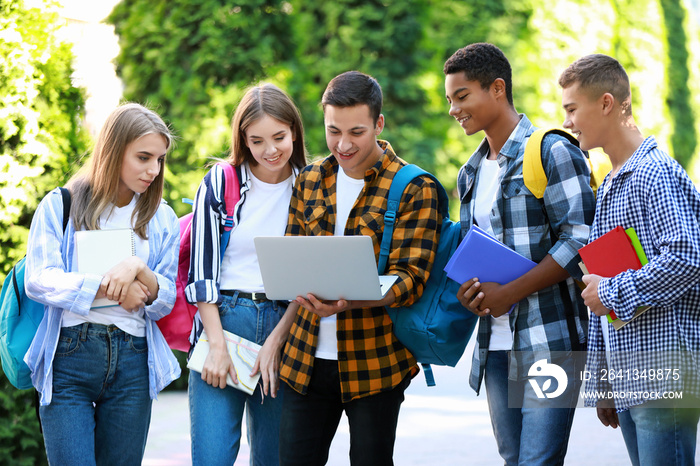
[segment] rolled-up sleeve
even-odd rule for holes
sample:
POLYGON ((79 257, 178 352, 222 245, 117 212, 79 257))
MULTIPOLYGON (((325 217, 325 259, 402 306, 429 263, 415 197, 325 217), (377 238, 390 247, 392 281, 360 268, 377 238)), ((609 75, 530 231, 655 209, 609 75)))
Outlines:
POLYGON ((221 211, 223 204, 221 197, 223 177, 223 170, 216 164, 204 178, 199 187, 194 202, 194 212, 191 227, 191 250, 188 283, 185 292, 187 300, 191 303, 203 302, 220 304, 221 298, 219 291, 221 258, 220 257, 220 245, 221 211))
POLYGON ((581 151, 571 143, 562 141, 554 143, 549 154, 545 154, 543 159, 548 181, 543 198, 545 211, 556 240, 549 251, 552 258, 574 278, 581 278, 582 272, 578 265, 580 261, 578 250, 587 243, 590 233, 590 226, 593 221, 595 205, 594 195, 590 185, 590 170, 581 151))
POLYGON ((171 312, 176 299, 176 286, 175 281, 178 270, 180 235, 179 223, 175 214, 169 206, 163 204, 159 210, 151 230, 152 236, 149 240, 149 247, 154 248, 158 254, 150 254, 149 268, 154 272, 158 282, 158 296, 151 304, 145 307, 146 314, 153 320, 157 320, 167 315, 171 312))

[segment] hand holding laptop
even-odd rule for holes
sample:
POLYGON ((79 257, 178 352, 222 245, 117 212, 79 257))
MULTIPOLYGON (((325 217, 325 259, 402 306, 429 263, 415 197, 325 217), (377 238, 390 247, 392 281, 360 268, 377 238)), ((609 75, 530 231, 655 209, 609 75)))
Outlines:
POLYGON ((285 236, 283 237, 256 237, 254 240, 264 286, 268 299, 279 300, 296 300, 301 296, 300 304, 306 307, 307 304, 320 312, 338 312, 344 305, 338 301, 375 301, 382 300, 398 277, 389 275, 379 276, 371 237, 362 236, 345 236, 299 237, 285 236), (310 300, 309 293, 314 296, 316 303, 310 300), (324 301, 336 301, 332 305, 324 301))

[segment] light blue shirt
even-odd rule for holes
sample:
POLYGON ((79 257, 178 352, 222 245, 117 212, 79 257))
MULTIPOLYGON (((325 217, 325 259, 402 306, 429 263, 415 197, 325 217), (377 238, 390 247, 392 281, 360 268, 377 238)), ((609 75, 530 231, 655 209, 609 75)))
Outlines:
MULTIPOLYGON (((74 248, 74 232, 73 223, 69 221, 64 237, 62 197, 59 190, 55 189, 42 200, 34 215, 29 235, 26 260, 25 287, 27 295, 32 299, 45 305, 45 313, 32 343, 24 359, 31 370, 33 386, 41 393, 40 405, 48 405, 52 400, 53 362, 60 333, 64 309, 82 315, 87 315, 98 290, 102 277, 97 275, 83 274, 72 271, 74 248)), ((176 297, 175 277, 177 273, 179 249, 179 222, 173 210, 163 202, 148 225, 149 257, 146 265, 156 274, 159 288, 157 300, 145 307, 146 335, 148 344, 149 392, 151 399, 155 399, 158 393, 171 382, 179 377, 181 372, 178 363, 155 321, 169 314, 173 307, 176 297)))

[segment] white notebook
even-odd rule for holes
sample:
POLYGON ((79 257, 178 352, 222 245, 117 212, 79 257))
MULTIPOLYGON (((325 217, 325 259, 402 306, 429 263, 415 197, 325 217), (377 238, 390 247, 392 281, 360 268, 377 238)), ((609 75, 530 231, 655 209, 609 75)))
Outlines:
MULTIPOLYGON (((252 395, 258 382, 261 374, 259 373, 252 377, 249 377, 261 346, 239 336, 224 330, 224 336, 226 340, 228 350, 232 360, 238 380, 239 384, 234 384, 230 375, 227 375, 227 383, 228 385, 252 395)), ((192 352, 187 364, 188 368, 201 374, 205 360, 209 352, 209 342, 206 333, 203 331, 192 352)))
MULTIPOLYGON (((112 230, 92 230, 75 232, 75 243, 78 272, 99 275, 103 275, 120 262, 129 257, 135 255, 135 232, 131 229, 116 229, 112 230)), ((94 299, 91 308, 100 308, 118 305, 118 302, 104 298, 94 299)))

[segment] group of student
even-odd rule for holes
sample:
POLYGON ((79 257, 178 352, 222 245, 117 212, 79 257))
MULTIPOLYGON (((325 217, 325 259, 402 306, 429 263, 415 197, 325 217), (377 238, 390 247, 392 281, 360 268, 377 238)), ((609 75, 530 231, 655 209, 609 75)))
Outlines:
MULTIPOLYGON (((460 170, 457 182, 463 235, 475 224, 537 264, 531 271, 507 284, 481 283, 477 277, 462 284, 457 297, 467 310, 480 316, 469 384, 478 392, 483 379, 496 443, 505 464, 563 464, 581 381, 573 376, 563 396, 569 407, 550 408, 527 383, 528 353, 548 356, 571 376, 577 369, 576 358, 555 356, 588 350, 589 355, 620 351, 685 352, 693 362, 679 382, 689 407, 668 406, 666 401, 588 398, 604 425, 620 426, 632 464, 694 464, 700 396, 700 195, 682 168, 659 148, 653 137, 644 138, 633 121, 629 80, 620 63, 606 55, 589 55, 574 62, 559 77, 566 127, 577 137, 580 148, 561 137, 541 157, 549 184, 539 200, 524 185, 522 159, 525 145, 535 126, 514 108, 510 63, 494 44, 475 43, 456 51, 444 64, 445 88, 450 113, 468 136, 484 130, 485 139, 460 170), (609 277, 581 274, 578 249, 617 226, 634 227, 650 261, 644 268, 609 277), (613 165, 596 197, 590 186, 590 171, 582 151, 602 147, 613 165), (605 316, 612 310, 627 321, 642 303, 652 308, 619 331, 610 330, 605 316), (510 399, 515 385, 521 393, 516 407, 510 399), (586 285, 581 293, 576 278, 586 285)), ((388 190, 394 175, 405 163, 380 136, 385 125, 380 84, 373 77, 353 70, 333 77, 321 98, 329 156, 308 164, 301 117, 290 96, 269 83, 249 89, 233 114, 230 162, 241 185, 228 247, 220 253, 220 235, 226 216, 224 170, 217 164, 204 176, 195 198, 187 300, 198 305, 193 340, 204 329, 211 345, 201 373, 189 372, 192 463, 232 465, 239 451, 242 417, 246 413, 252 465, 324 465, 342 413, 348 415, 351 463, 355 465, 391 465, 403 393, 418 370, 415 358, 395 337, 385 306, 409 306, 421 296, 438 245, 440 219, 436 182, 426 177, 415 178, 401 197, 386 273, 399 277, 383 299, 376 301, 323 301, 310 294, 285 303, 266 298, 253 242, 255 236, 365 235, 371 237, 378 255, 388 190), (262 345, 253 370, 262 379, 252 396, 226 385, 227 375, 236 380, 223 329, 262 345)), ((40 400, 40 415, 50 464, 140 464, 145 449, 152 399, 179 374, 178 364, 154 322, 169 312, 174 302, 179 238, 178 218, 162 198, 165 159, 173 138, 159 115, 137 104, 124 104, 107 118, 88 165, 67 183, 72 195, 69 227, 63 235, 61 193, 54 189, 40 203, 30 229, 26 282, 28 296, 46 305, 46 314, 26 357, 40 400), (75 273, 74 231, 133 227, 137 235, 134 255, 101 276, 75 273), (94 298, 111 298, 121 305, 91 310, 94 298)))

